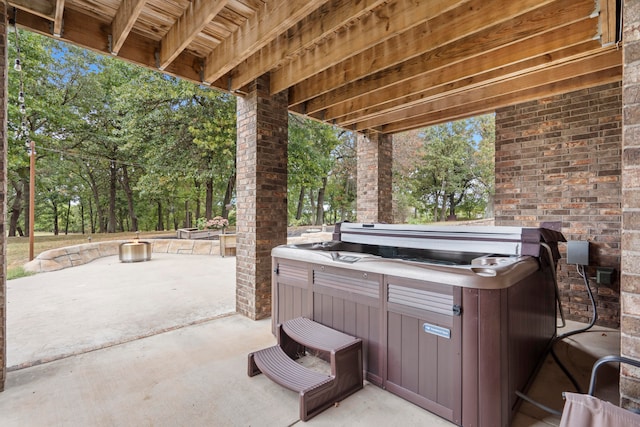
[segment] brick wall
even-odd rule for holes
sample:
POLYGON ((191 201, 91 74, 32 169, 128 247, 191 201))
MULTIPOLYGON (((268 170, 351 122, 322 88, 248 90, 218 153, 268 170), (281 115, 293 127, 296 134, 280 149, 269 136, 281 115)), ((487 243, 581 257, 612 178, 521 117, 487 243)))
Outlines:
POLYGON ((357 154, 358 158, 357 169, 357 221, 362 222, 384 222, 393 223, 392 202, 392 135, 375 133, 368 135, 358 134, 357 145, 357 154))
MULTIPOLYGON (((623 174, 622 199, 623 203, 622 260, 623 270, 621 280, 622 313, 621 320, 621 355, 640 360, 640 0, 625 0, 624 19, 623 112, 623 149, 622 164, 623 174)), ((640 408, 640 370, 631 368, 627 365, 623 365, 621 371, 620 389, 621 393, 621 405, 630 408, 640 408)))
MULTIPOLYGON (((496 225, 536 226, 545 221, 559 221, 562 225, 562 231, 568 240, 587 240, 591 242, 589 276, 596 276, 596 266, 620 269, 621 209, 621 83, 614 83, 503 108, 496 112, 496 186, 495 209, 496 225)), ((570 319, 586 322, 592 315, 583 280, 576 272, 575 266, 565 264, 566 244, 560 247, 563 254, 558 273, 565 315, 570 319)), ((617 327, 620 319, 619 282, 617 278, 611 286, 597 285, 594 279, 590 282, 596 294, 599 324, 617 327)))
POLYGON ((2 54, 0 58, 0 139, 1 143, 0 152, 0 267, 0 391, 4 390, 6 375, 6 263, 6 244, 5 221, 7 209, 6 207, 7 177, 7 91, 8 84, 7 63, 7 14, 6 3, 2 2, 0 6, 0 50, 2 54))
POLYGON ((271 249, 275 246, 286 243, 287 237, 287 153, 288 121, 287 96, 286 92, 270 97, 268 76, 263 76, 250 84, 249 92, 246 97, 238 99, 237 117, 237 192, 236 305, 238 312, 253 319, 260 319, 271 315, 271 249))

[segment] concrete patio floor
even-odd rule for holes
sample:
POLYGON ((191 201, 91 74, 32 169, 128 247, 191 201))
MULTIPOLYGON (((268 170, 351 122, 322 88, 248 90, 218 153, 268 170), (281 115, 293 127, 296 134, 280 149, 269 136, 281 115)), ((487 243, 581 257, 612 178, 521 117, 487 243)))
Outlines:
MULTIPOLYGON (((5 426, 177 426, 288 426, 295 425, 358 426, 399 425, 448 426, 452 424, 373 385, 366 384, 364 389, 305 423, 299 420, 297 394, 282 388, 261 375, 251 378, 246 375, 248 352, 275 344, 269 320, 253 321, 235 313, 235 257, 154 254, 151 262, 123 264, 115 257, 103 258, 82 266, 9 281, 7 305, 8 374, 5 391, 0 394, 0 425, 5 426)), ((619 331, 597 327, 558 345, 558 354, 583 385, 587 383, 591 365, 597 357, 619 352, 619 331)), ((549 356, 530 391, 531 396, 556 409, 562 408, 561 391, 573 389, 549 356)), ((559 419, 524 403, 512 424, 517 427, 558 425, 559 419)), ((598 390, 613 396, 616 392, 616 369, 607 372, 610 380, 599 380, 598 390)), ((571 322, 570 327, 582 326, 571 322)))

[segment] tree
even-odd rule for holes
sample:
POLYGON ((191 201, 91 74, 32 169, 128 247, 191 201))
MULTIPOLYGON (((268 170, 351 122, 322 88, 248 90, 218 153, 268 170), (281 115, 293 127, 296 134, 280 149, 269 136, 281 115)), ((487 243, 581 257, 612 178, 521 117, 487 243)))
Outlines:
POLYGON ((331 126, 290 114, 289 121, 288 170, 288 182, 289 200, 297 200, 294 218, 299 222, 306 210, 309 222, 318 225, 324 223, 324 210, 327 187, 329 179, 335 160, 332 154, 340 142, 340 131, 331 126), (305 201, 308 201, 308 209, 305 209, 305 201))
POLYGON ((426 128, 420 135, 424 142, 422 149, 421 162, 411 176, 412 185, 411 190, 417 203, 426 211, 431 211, 434 218, 444 221, 447 217, 455 219, 457 206, 465 202, 465 210, 470 213, 485 207, 488 194, 492 192, 492 164, 489 159, 493 145, 491 130, 492 116, 467 119, 426 128), (477 200, 473 204, 470 200, 477 200))

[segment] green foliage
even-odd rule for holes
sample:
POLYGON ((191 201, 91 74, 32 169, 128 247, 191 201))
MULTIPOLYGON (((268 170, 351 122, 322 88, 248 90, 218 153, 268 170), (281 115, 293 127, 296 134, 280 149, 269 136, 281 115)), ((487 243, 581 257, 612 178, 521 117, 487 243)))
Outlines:
POLYGON ((289 223, 298 225, 307 224, 320 224, 335 221, 337 212, 352 210, 352 205, 347 207, 354 199, 347 200, 346 192, 349 185, 340 169, 343 165, 343 153, 351 142, 349 134, 334 127, 321 123, 289 114, 288 177, 289 223), (329 218, 325 218, 326 212, 328 206, 329 218))
POLYGON ((408 161, 403 166, 408 179, 396 179, 393 184, 398 188, 398 199, 404 207, 414 205, 419 213, 438 221, 443 221, 449 217, 464 216, 468 218, 475 218, 483 215, 494 189, 494 119, 492 115, 488 115, 429 127, 413 135, 422 142, 418 149, 417 162, 408 161))
MULTIPOLYGON (((28 232, 27 216, 29 175, 29 160, 24 144, 32 139, 36 144, 36 231, 58 233, 86 233, 168 229, 196 225, 197 218, 221 215, 235 223, 234 201, 236 174, 236 97, 131 65, 116 58, 105 57, 31 33, 19 31, 22 73, 11 70, 9 74, 9 235, 28 232), (17 99, 21 80, 25 95, 26 114, 21 114, 17 99)), ((290 218, 292 223, 307 224, 355 219, 356 175, 355 135, 331 126, 291 115, 290 119, 288 149, 290 218)), ((9 58, 15 58, 15 33, 9 35, 9 58)))
POLYGON ((17 267, 13 267, 7 270, 7 280, 11 280, 30 276, 36 274, 34 273, 25 271, 23 267, 19 266, 17 267))
MULTIPOLYGON (((23 144, 34 139, 37 149, 36 230, 45 231, 93 232, 178 227, 199 216, 202 205, 214 206, 219 213, 231 201, 235 176, 235 101, 233 97, 134 66, 114 58, 104 57, 27 32, 19 31, 23 69, 22 74, 12 70, 9 76, 9 154, 10 210, 17 213, 11 217, 9 234, 27 230, 26 212, 30 163, 23 144), (23 81, 27 113, 21 117, 17 102, 21 77, 23 81), (24 120, 26 132, 21 129, 24 120)), ((16 55, 15 33, 9 37, 10 59, 16 55)))

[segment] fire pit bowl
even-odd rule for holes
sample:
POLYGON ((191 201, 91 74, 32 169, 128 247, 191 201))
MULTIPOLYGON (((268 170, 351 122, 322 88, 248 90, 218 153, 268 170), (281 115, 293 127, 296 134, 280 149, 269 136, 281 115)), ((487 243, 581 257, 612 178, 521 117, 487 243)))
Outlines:
POLYGON ((151 245, 149 242, 141 241, 136 241, 130 242, 121 243, 119 247, 119 260, 122 262, 138 262, 147 261, 151 259, 151 245))

